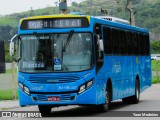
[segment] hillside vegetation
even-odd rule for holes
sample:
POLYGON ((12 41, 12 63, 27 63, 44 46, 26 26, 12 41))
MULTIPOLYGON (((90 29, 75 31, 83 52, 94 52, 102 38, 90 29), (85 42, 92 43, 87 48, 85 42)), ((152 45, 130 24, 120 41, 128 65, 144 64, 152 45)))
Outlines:
MULTIPOLYGON (((107 10, 108 14, 109 15, 118 17, 123 18, 129 20, 129 11, 126 10, 126 8, 127 0, 97 0, 84 0, 86 1, 80 3, 72 2, 72 6, 68 7, 68 12, 75 11, 80 11, 87 15, 105 15, 101 13, 101 9, 107 10)), ((159 34, 160 28, 160 0, 135 0, 134 4, 136 15, 135 13, 136 19, 136 25, 142 27, 147 28, 150 30, 152 39, 157 40, 159 40, 160 38, 160 32, 159 34)), ((6 36, 10 37, 17 32, 15 28, 17 28, 19 20, 19 19, 30 16, 44 15, 48 15, 55 14, 59 13, 59 9, 55 7, 46 7, 48 8, 34 10, 30 10, 25 12, 8 15, 0 17, 0 34, 7 34, 2 37, 0 37, 0 40, 7 40, 4 36, 6 36), (9 35, 8 33, 4 33, 3 30, 4 27, 8 27, 5 29, 11 28, 9 31, 9 35)))
MULTIPOLYGON (((101 9, 106 10, 107 10, 107 14, 108 15, 117 17, 129 20, 129 12, 126 8, 127 0, 86 0, 80 3, 72 2, 72 6, 68 6, 68 13, 75 11, 82 12, 87 15, 98 16, 102 15, 107 15, 101 12, 101 9)), ((136 20, 136 25, 142 27, 149 29, 151 34, 150 35, 152 40, 160 40, 160 0, 134 0, 134 4, 136 20)), ((47 7, 43 9, 31 10, 24 12, 20 13, 16 13, 0 17, 0 40, 5 42, 8 43, 8 41, 13 35, 17 33, 17 29, 18 25, 20 19, 25 17, 43 15, 48 15, 55 14, 59 13, 59 8, 55 7, 47 7)), ((152 45, 151 50, 153 47, 152 53, 159 53, 160 46, 159 42, 154 42, 150 45, 152 45)), ((6 51, 8 51, 8 44, 5 45, 6 51)), ((9 55, 7 55, 7 62, 9 59, 9 55)))

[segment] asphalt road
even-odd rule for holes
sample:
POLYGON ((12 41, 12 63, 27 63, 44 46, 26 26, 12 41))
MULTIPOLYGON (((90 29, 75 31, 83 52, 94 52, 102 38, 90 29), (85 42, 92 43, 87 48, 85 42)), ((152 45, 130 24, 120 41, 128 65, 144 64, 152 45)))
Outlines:
MULTIPOLYGON (((48 116, 47 115, 47 119, 53 119, 53 117, 56 117, 58 119, 64 119, 65 116, 65 119, 69 119, 69 118, 74 116, 77 119, 87 119, 89 116, 89 119, 95 119, 96 117, 100 117, 97 119, 115 119, 119 120, 119 118, 124 118, 119 114, 132 114, 132 117, 134 112, 135 113, 139 113, 140 110, 140 113, 150 113, 155 111, 159 111, 158 114, 159 117, 150 117, 147 119, 151 119, 151 118, 156 120, 160 119, 160 84, 155 84, 157 85, 154 85, 145 91, 141 94, 140 102, 137 104, 123 104, 121 100, 116 101, 112 102, 111 107, 109 111, 105 113, 97 113, 96 109, 93 107, 72 106, 61 107, 52 109, 52 113, 48 116), (130 113, 126 111, 128 111, 133 111, 130 113), (108 116, 112 116, 113 117, 108 117, 108 116), (149 112, 146 112, 147 111, 149 112)), ((36 106, 31 106, 27 107, 23 107, 11 109, 6 110, 8 111, 38 111, 38 107, 36 106)), ((139 119, 139 117, 134 117, 132 119, 139 119)), ((140 119, 147 118, 145 117, 140 117, 140 119)), ((9 120, 15 119, 17 118, 10 118, 9 120)), ((125 119, 129 119, 126 116, 125 119)), ((35 120, 35 118, 33 119, 35 120)), ((132 118, 129 118, 130 119, 132 118)))

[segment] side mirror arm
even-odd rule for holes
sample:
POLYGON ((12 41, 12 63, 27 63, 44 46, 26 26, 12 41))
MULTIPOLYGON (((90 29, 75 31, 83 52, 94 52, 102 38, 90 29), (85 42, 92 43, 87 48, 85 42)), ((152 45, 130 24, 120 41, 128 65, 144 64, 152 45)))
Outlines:
POLYGON ((17 60, 13 57, 14 55, 14 46, 15 48, 14 43, 16 37, 17 39, 18 35, 16 35, 18 34, 14 35, 10 41, 10 55, 15 62, 17 62, 17 60))

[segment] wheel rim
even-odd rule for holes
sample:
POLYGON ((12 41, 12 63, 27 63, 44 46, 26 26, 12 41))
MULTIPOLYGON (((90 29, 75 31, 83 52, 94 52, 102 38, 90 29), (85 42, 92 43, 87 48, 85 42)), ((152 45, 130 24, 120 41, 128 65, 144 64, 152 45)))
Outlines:
POLYGON ((137 84, 136 91, 136 96, 138 100, 139 98, 139 88, 137 84))
POLYGON ((108 108, 109 104, 109 93, 107 88, 106 93, 106 102, 105 107, 108 108))

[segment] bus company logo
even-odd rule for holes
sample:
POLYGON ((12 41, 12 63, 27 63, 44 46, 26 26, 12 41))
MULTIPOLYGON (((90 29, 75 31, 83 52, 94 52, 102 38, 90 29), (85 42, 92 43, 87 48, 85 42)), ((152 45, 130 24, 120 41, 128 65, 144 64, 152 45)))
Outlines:
POLYGON ((11 114, 11 112, 2 112, 2 117, 12 117, 11 114))
POLYGON ((30 89, 34 91, 40 91, 44 90, 44 86, 40 85, 42 86, 31 86, 31 88, 30 89))

